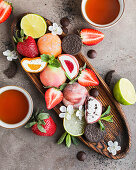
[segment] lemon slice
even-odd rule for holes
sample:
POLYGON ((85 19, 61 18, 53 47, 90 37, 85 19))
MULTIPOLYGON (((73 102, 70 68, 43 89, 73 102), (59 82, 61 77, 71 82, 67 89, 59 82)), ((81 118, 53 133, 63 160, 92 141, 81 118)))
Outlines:
POLYGON ((131 105, 135 103, 136 101, 136 93, 134 87, 131 82, 127 79, 123 78, 121 78, 115 85, 113 91, 114 96, 116 100, 120 103, 124 105, 131 105))
POLYGON ((66 119, 68 118, 64 118, 63 123, 64 128, 66 131, 68 133, 73 136, 79 136, 83 135, 85 128, 86 125, 85 118, 81 118, 83 119, 81 121, 76 115, 76 113, 75 113, 71 115, 71 119, 69 120, 66 119))
POLYGON ((47 27, 46 20, 45 22, 44 18, 36 14, 28 14, 24 16, 21 21, 21 29, 23 29, 25 34, 32 37, 36 39, 37 38, 41 37, 42 36, 46 33, 47 27))

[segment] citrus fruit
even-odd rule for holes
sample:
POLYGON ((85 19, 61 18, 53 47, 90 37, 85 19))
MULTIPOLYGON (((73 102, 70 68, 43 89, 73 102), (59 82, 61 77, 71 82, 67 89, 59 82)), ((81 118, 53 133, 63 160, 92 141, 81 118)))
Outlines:
POLYGON ((113 91, 114 96, 116 100, 120 103, 124 105, 131 105, 135 103, 136 101, 136 93, 134 87, 131 82, 127 79, 123 78, 121 78, 115 85, 113 91))
POLYGON ((58 35, 53 35, 52 33, 48 33, 46 34, 39 39, 37 44, 41 55, 42 54, 51 55, 49 56, 54 55, 56 57, 62 53, 61 42, 61 40, 58 35))
POLYGON ((38 73, 44 70, 44 69, 47 65, 47 63, 42 61, 40 57, 36 57, 36 58, 31 59, 33 58, 24 58, 21 60, 21 64, 23 68, 26 72, 34 73, 38 73))
POLYGON ((63 121, 63 124, 64 128, 67 132, 68 133, 73 136, 79 136, 83 135, 85 129, 86 123, 84 117, 83 117, 81 121, 76 115, 76 113, 74 113, 71 115, 71 119, 69 120, 65 117, 63 121))
POLYGON ((46 33, 47 27, 46 20, 45 22, 44 18, 36 14, 28 14, 24 16, 21 21, 21 29, 23 29, 25 34, 32 37, 36 39, 37 38, 41 37, 42 36, 46 33))

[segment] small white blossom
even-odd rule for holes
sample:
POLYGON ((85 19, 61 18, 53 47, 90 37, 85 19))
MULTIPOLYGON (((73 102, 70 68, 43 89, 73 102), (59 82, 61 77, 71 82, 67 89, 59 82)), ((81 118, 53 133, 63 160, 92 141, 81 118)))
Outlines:
POLYGON ((17 53, 16 55, 16 51, 5 50, 7 51, 3 52, 3 55, 6 56, 8 61, 11 61, 18 58, 17 53))
POLYGON ((53 23, 53 26, 49 26, 48 30, 49 28, 49 31, 51 31, 53 35, 61 35, 63 32, 62 28, 59 26, 57 25, 59 24, 53 23))
POLYGON ((81 121, 82 119, 82 118, 84 115, 84 110, 82 104, 80 107, 79 105, 79 110, 77 110, 76 115, 81 121))
POLYGON ((116 140, 115 142, 109 141, 108 144, 109 147, 106 149, 111 153, 113 154, 111 155, 116 155, 118 153, 116 152, 122 149, 120 148, 122 147, 118 146, 118 142, 116 140))
POLYGON ((65 116, 67 120, 71 120, 71 116, 74 112, 73 106, 71 105, 67 106, 69 107, 61 106, 60 109, 61 113, 59 115, 60 118, 65 118, 65 116))

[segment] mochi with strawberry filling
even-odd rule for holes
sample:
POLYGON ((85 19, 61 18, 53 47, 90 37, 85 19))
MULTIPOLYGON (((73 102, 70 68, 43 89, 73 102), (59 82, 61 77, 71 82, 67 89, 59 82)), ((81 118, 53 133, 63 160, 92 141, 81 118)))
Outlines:
POLYGON ((67 54, 62 54, 64 55, 60 55, 58 58, 61 63, 62 67, 65 72, 67 76, 71 81, 73 79, 78 75, 79 71, 79 64, 77 60, 74 56, 67 54))
POLYGON ((96 122, 98 122, 99 118, 100 119, 102 111, 102 105, 100 101, 95 98, 91 96, 89 97, 88 98, 86 102, 86 104, 85 117, 88 124, 92 124, 96 122))

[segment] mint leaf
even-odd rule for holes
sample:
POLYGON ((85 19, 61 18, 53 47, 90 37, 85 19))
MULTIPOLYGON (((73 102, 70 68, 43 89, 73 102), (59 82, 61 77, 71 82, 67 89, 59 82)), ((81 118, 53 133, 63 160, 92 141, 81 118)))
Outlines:
POLYGON ((101 116, 102 119, 104 116, 109 114, 111 110, 111 107, 109 105, 107 109, 101 116))
POLYGON ((100 119, 98 122, 100 125, 101 132, 102 131, 106 130, 105 129, 105 128, 102 122, 101 121, 100 119))
POLYGON ((38 115, 38 119, 42 120, 47 119, 49 118, 49 114, 45 113, 41 113, 38 115))
POLYGON ((77 138, 73 136, 71 136, 73 144, 76 145, 80 144, 79 143, 79 142, 78 138, 77 138))
POLYGON ((65 132, 60 138, 57 143, 60 144, 63 142, 67 134, 67 132, 65 132))
MULTIPOLYGON (((54 67, 58 67, 57 68, 61 67, 61 66, 60 62, 56 59, 54 59, 52 63, 50 65, 54 67)), ((51 59, 51 61, 52 61, 52 60, 51 59)))
POLYGON ((42 61, 47 62, 49 62, 50 58, 50 56, 45 54, 44 54, 40 56, 42 61))
POLYGON ((66 146, 69 148, 71 145, 71 138, 70 134, 67 134, 66 139, 66 146))
POLYGON ((27 123, 25 126, 25 128, 29 128, 36 124, 36 122, 34 120, 33 122, 27 123))
POLYGON ((112 119, 113 116, 109 116, 100 118, 102 120, 108 121, 112 119))
POLYGON ((46 133, 45 129, 41 126, 43 125, 37 124, 37 127, 40 132, 46 133))

